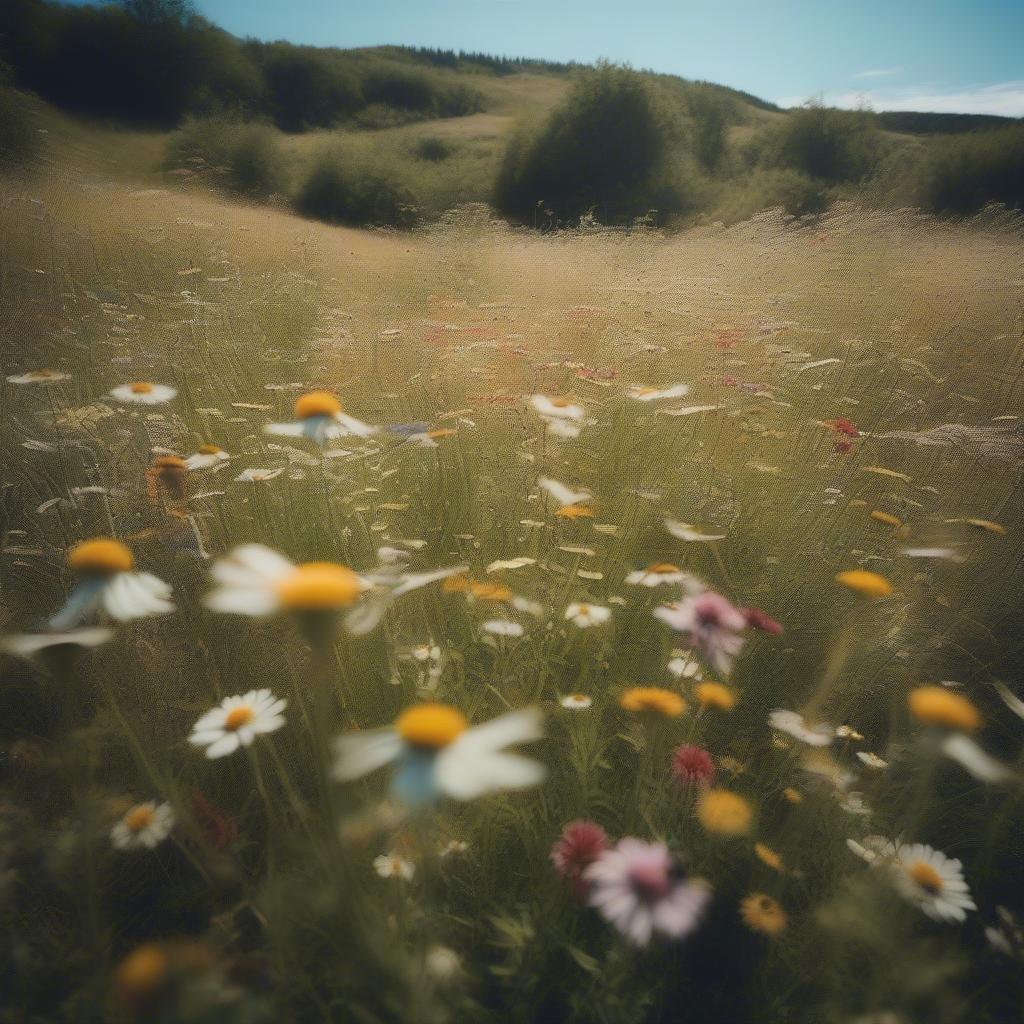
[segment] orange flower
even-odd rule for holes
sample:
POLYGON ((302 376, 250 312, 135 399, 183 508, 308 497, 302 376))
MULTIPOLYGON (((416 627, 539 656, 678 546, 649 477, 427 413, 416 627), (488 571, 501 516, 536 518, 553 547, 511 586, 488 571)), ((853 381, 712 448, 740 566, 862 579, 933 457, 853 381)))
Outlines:
POLYGON ((931 685, 915 688, 908 696, 908 705, 911 712, 922 723, 969 731, 975 731, 981 727, 982 721, 981 715, 973 703, 965 697, 940 686, 931 685))

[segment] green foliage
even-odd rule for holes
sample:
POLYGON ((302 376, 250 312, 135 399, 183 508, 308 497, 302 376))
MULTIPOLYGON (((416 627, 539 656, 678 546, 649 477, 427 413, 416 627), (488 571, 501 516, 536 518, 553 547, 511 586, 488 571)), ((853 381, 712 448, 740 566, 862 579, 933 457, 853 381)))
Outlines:
POLYGON ((416 200, 409 190, 375 169, 358 166, 332 145, 323 148, 315 157, 311 167, 295 198, 296 209, 302 214, 335 223, 378 226, 411 227, 417 220, 416 200))
POLYGON ((767 163, 790 168, 810 177, 833 183, 861 180, 871 173, 881 156, 881 142, 872 114, 862 111, 843 111, 809 103, 800 109, 792 111, 778 127, 771 129, 764 143, 764 158, 767 163))
POLYGON ((659 174, 666 146, 665 126, 657 118, 646 84, 639 74, 609 64, 581 74, 568 96, 539 130, 522 131, 509 145, 495 188, 494 201, 500 211, 522 222, 538 224, 538 212, 545 222, 572 223, 591 211, 601 223, 625 222, 656 208, 663 218, 683 207, 676 183, 666 184, 659 174))
POLYGON ((712 172, 719 166, 725 153, 727 142, 727 129, 730 122, 735 119, 735 105, 726 93, 712 86, 698 85, 691 89, 687 98, 689 114, 692 120, 691 139, 694 156, 705 171, 712 172))
POLYGON ((933 140, 925 158, 920 187, 921 206, 932 211, 959 214, 970 214, 993 202, 1017 208, 1024 206, 1024 125, 1014 125, 1009 127, 933 140))
POLYGON ((448 159, 454 151, 452 144, 440 136, 425 136, 418 139, 414 147, 414 154, 419 159, 434 162, 440 162, 448 159))
POLYGON ((29 160, 37 149, 37 136, 33 128, 31 111, 27 98, 9 85, 10 74, 8 69, 0 61, 0 169, 7 169, 23 164, 29 160))
POLYGON ((273 128, 263 124, 240 122, 218 117, 189 119, 168 143, 167 164, 171 169, 185 166, 210 176, 216 185, 238 193, 256 196, 266 196, 287 191, 289 161, 273 128))

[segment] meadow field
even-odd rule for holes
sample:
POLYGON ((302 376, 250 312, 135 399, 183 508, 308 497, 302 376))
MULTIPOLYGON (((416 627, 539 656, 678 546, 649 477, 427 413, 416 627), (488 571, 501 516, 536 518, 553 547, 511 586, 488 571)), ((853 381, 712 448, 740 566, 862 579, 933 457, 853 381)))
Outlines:
POLYGON ((838 203, 821 216, 797 221, 778 210, 674 233, 589 227, 540 235, 498 223, 483 205, 462 206, 414 233, 329 227, 270 204, 247 204, 156 172, 162 136, 53 123, 44 163, 0 180, 3 520, 0 859, 4 1021, 807 1022, 865 1024, 1017 1021, 1023 1008, 1024 908, 1021 472, 1024 461, 1024 237, 1019 217, 992 209, 965 221, 838 203))

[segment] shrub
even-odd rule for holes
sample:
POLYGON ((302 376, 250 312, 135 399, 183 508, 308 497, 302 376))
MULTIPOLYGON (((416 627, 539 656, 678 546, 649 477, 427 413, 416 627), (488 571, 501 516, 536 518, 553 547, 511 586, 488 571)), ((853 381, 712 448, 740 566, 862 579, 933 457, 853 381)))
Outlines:
MULTIPOLYGON (((510 144, 496 184, 494 202, 501 212, 523 222, 532 223, 538 207, 551 211, 550 217, 562 222, 574 221, 591 211, 604 223, 628 221, 654 208, 654 184, 665 147, 664 129, 656 117, 644 80, 632 71, 604 64, 580 77, 563 103, 536 134, 520 133, 510 144)), ((681 205, 675 189, 660 195, 662 215, 681 205)))
POLYGON ((414 197, 409 191, 375 170, 356 167, 333 147, 321 151, 316 157, 311 168, 296 197, 295 204, 299 212, 328 222, 355 225, 410 227, 416 222, 417 215, 414 197))
POLYGON ((789 113, 781 126, 771 134, 766 145, 768 162, 777 166, 788 167, 810 177, 833 183, 862 180, 875 168, 882 154, 881 138, 874 124, 873 115, 864 111, 844 111, 810 104, 789 113))
POLYGON ((188 164, 197 165, 210 174, 215 183, 229 190, 244 194, 264 196, 285 191, 287 186, 287 158, 273 129, 265 124, 236 122, 222 117, 190 118, 169 142, 166 165, 173 168, 188 164))
POLYGON ((0 63, 0 169, 6 169, 23 164, 29 160, 36 150, 38 137, 32 126, 31 110, 27 98, 8 84, 10 76, 6 66, 0 63))
POLYGON ((359 109, 365 102, 363 90, 356 75, 341 62, 314 48, 275 43, 265 46, 255 45, 250 48, 261 62, 269 98, 270 109, 279 127, 286 131, 299 131, 305 128, 330 126, 359 109))
POLYGON ((1015 125, 1010 127, 969 133, 959 136, 933 140, 924 159, 920 187, 921 205, 932 211, 965 214, 976 212, 988 203, 997 202, 1019 208, 1024 206, 1024 126, 1015 125))
POLYGON ((438 136, 425 136, 416 141, 413 154, 419 159, 434 162, 440 162, 449 158, 454 151, 454 147, 446 140, 438 136))
POLYGON ((687 97, 687 105, 692 121, 690 136, 693 153, 700 166, 707 171, 713 171, 719 166, 726 149, 728 123, 735 115, 734 105, 722 90, 712 86, 698 85, 692 88, 687 97))

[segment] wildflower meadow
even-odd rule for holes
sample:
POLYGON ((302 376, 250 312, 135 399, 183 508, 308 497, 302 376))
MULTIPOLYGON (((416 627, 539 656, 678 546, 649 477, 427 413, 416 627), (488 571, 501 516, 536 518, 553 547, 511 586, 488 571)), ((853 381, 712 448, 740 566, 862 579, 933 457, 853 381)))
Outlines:
POLYGON ((37 179, 6 183, 0 206, 0 318, 3 479, 0 862, 4 1021, 307 1022, 994 1022, 1020 1019, 1024 938, 1021 470, 1024 465, 1021 222, 996 212, 958 223, 840 204, 813 221, 773 213, 669 236, 649 229, 532 234, 497 224, 473 206, 415 233, 359 233, 193 192, 111 181, 99 170, 55 163, 37 179))

